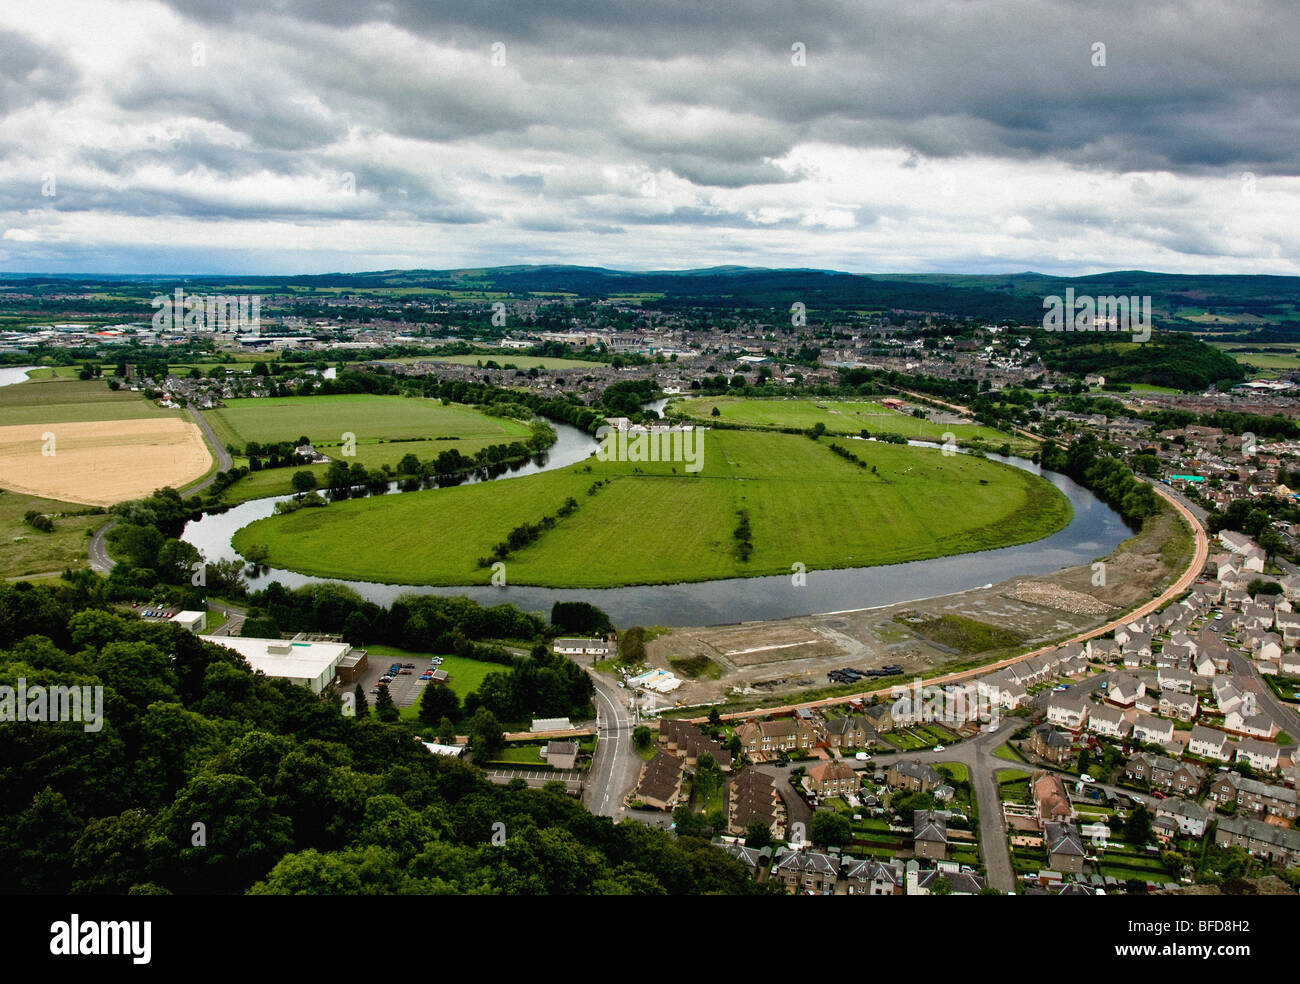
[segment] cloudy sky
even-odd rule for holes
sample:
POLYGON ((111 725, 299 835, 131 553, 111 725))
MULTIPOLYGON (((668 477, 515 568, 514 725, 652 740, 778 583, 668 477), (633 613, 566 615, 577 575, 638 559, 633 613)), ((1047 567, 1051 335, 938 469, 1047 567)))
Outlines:
POLYGON ((1156 2, 777 0, 451 0, 43 0, 0 8, 0 272, 292 273, 564 262, 642 270, 737 265, 819 267, 861 272, 1035 270, 1071 274, 1133 268, 1192 273, 1300 273, 1300 22, 1290 2, 1156 2))

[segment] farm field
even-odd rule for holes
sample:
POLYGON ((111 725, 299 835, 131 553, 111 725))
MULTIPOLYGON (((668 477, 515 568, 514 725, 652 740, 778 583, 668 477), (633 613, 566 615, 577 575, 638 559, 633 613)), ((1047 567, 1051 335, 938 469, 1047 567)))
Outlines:
POLYGON ((990 428, 974 424, 949 424, 927 421, 889 409, 874 401, 866 400, 844 401, 836 400, 765 398, 760 399, 720 396, 690 398, 670 405, 670 409, 705 422, 715 419, 743 426, 808 429, 821 422, 831 434, 858 435, 865 427, 871 434, 884 433, 901 435, 910 439, 940 441, 946 432, 951 432, 958 442, 980 440, 996 445, 1009 442, 1016 446, 1021 440, 990 428), (712 418, 713 406, 719 409, 719 418, 712 418))
POLYGON ((27 382, 0 388, 0 425, 45 425, 72 422, 181 418, 184 411, 156 407, 139 393, 126 390, 111 391, 104 380, 81 380, 74 378, 41 376, 27 382))
POLYGON ((704 431, 703 470, 689 475, 680 463, 589 462, 533 476, 363 500, 351 500, 258 521, 235 535, 236 549, 265 548, 266 563, 314 575, 400 583, 451 585, 488 583, 491 571, 477 564, 517 526, 554 515, 570 496, 577 509, 506 560, 508 582, 563 587, 598 587, 788 573, 797 561, 810 569, 888 564, 1034 541, 1063 527, 1072 515, 1068 501, 1048 482, 1008 466, 966 455, 944 456, 937 450, 868 443, 853 446, 869 467, 862 469, 832 453, 827 440, 813 441, 804 436, 741 431, 704 431), (734 534, 742 508, 749 515, 753 553, 742 561, 734 534), (589 494, 596 481, 609 481, 589 494))
MULTIPOLYGON (((226 407, 203 412, 222 444, 242 449, 251 441, 266 444, 308 436, 319 451, 333 459, 345 433, 356 434, 355 455, 341 459, 375 469, 385 464, 396 465, 408 452, 424 460, 452 447, 469 457, 486 446, 526 439, 530 434, 529 425, 516 420, 488 416, 466 406, 444 406, 438 401, 363 394, 349 395, 230 400, 226 407)), ((290 493, 292 473, 306 469, 322 481, 329 466, 323 463, 309 466, 274 469, 252 474, 232 485, 221 498, 230 502, 290 493)))
POLYGON ((135 392, 109 390, 104 380, 82 381, 51 376, 0 389, 0 486, 14 491, 69 503, 103 506, 143 496, 162 486, 182 487, 206 474, 213 460, 199 430, 180 410, 161 410, 135 392))

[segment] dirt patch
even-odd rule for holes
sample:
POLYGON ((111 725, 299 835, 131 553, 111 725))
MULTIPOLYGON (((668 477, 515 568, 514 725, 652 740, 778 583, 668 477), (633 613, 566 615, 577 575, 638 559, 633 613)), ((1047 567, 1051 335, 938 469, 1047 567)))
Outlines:
POLYGON ((202 476, 211 465, 211 458, 199 428, 191 422, 171 417, 91 422, 68 422, 45 425, 14 425, 0 427, 0 486, 65 502, 105 506, 146 495, 163 486, 180 487, 202 476))

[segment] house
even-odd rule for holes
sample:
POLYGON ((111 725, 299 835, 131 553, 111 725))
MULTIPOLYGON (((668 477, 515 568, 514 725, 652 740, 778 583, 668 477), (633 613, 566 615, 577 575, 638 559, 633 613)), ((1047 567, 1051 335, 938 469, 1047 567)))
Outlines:
POLYGON ((1172 741, 1174 732, 1173 722, 1146 714, 1138 714, 1133 724, 1133 737, 1135 741, 1150 744, 1162 744, 1172 741))
POLYGON ((1275 785, 1244 777, 1232 772, 1225 772, 1212 779, 1206 801, 1225 805, 1236 804, 1238 814, 1248 814, 1257 818, 1268 816, 1293 822, 1297 815, 1297 791, 1290 787, 1275 785))
POLYGON ((660 750, 642 767, 640 777, 633 797, 650 808, 669 811, 675 808, 680 798, 684 770, 680 759, 660 750))
POLYGON ((753 768, 749 768, 742 771, 730 784, 728 791, 728 828, 732 833, 743 834, 755 821, 763 824, 775 839, 784 839, 787 817, 784 804, 773 777, 753 768))
POLYGON ((1271 740, 1275 738, 1279 730, 1275 722, 1265 715, 1244 713, 1244 701, 1242 708, 1225 713, 1223 727, 1228 732, 1243 736, 1271 740))
POLYGON ((553 651, 558 654, 565 655, 592 655, 599 659, 611 656, 615 650, 615 644, 606 639, 600 638, 557 638, 553 643, 553 651))
POLYGON ((557 741, 551 740, 546 747, 546 763, 555 769, 574 769, 579 752, 579 744, 575 741, 557 741))
POLYGON ((1195 679, 1193 674, 1186 670, 1174 668, 1163 668, 1158 671, 1157 676, 1158 687, 1162 693, 1172 693, 1191 694, 1195 687, 1195 679))
POLYGON ((1005 669, 979 679, 976 683, 979 697, 989 705, 1013 710, 1029 701, 1027 687, 1017 680, 1009 670, 1005 669))
POLYGON ((933 869, 921 869, 918 860, 912 859, 905 865, 905 894, 910 896, 935 894, 941 881, 944 884, 948 895, 977 895, 985 889, 986 885, 985 879, 971 871, 950 861, 938 861, 933 869))
POLYGON ((890 704, 884 703, 870 705, 863 709, 862 715, 871 729, 879 734, 891 731, 894 727, 894 721, 892 716, 890 704))
POLYGON ((757 878, 760 871, 766 868, 771 861, 772 850, 769 846, 759 850, 735 842, 722 845, 722 849, 745 865, 749 870, 752 878, 757 878))
POLYGON ((1278 661, 1279 670, 1282 675, 1293 677, 1300 677, 1300 652, 1293 651, 1282 654, 1278 661))
POLYGON ((1049 866, 1052 870, 1065 874, 1075 874, 1081 872, 1086 858, 1086 852, 1078 831, 1073 823, 1063 822, 1045 822, 1043 826, 1044 830, 1044 846, 1047 852, 1049 866))
POLYGON ((892 789, 904 789, 910 792, 928 793, 943 782, 943 776, 930 766, 915 760, 909 762, 898 762, 891 764, 886 773, 886 782, 892 789))
POLYGON ((1047 723, 1043 723, 1034 728, 1029 738, 1029 748, 1035 755, 1059 765, 1070 758, 1072 747, 1072 739, 1047 723))
POLYGON ((1065 728, 1077 734, 1082 729, 1087 718, 1087 709, 1082 700, 1062 694, 1053 694, 1047 705, 1047 721, 1056 726, 1065 728))
POLYGON ((1189 754, 1222 762, 1230 762, 1233 754, 1230 745, 1228 736, 1223 732, 1198 725, 1192 728, 1186 750, 1189 754))
POLYGON ((834 748, 865 748, 874 740, 875 732, 864 717, 855 715, 847 715, 833 718, 826 724, 826 738, 828 745, 834 748))
POLYGON ((814 766, 806 772, 805 786, 820 796, 842 796, 849 793, 855 793, 861 786, 861 781, 857 772, 846 763, 839 759, 814 766))
POLYGON ((1116 674, 1110 681, 1105 698, 1107 702, 1120 707, 1131 707, 1137 699, 1145 694, 1145 683, 1137 677, 1130 674, 1116 674))
POLYGON ((1197 716, 1199 705, 1198 696, 1180 693, 1162 693, 1159 700, 1158 711, 1162 717, 1175 718, 1184 722, 1190 722, 1197 716))
POLYGON ((846 857, 842 859, 841 878, 847 885, 847 895, 891 896, 903 894, 903 873, 899 867, 869 859, 858 861, 846 857))
POLYGON ((948 843, 947 818, 942 814, 934 811, 918 810, 913 813, 913 850, 916 857, 930 859, 943 859, 947 857, 948 843))
POLYGON ((1173 797, 1157 801, 1156 818, 1169 818, 1182 834, 1198 838, 1204 836, 1209 821, 1209 812, 1205 808, 1193 801, 1179 797, 1173 797))
POLYGON ((779 879, 791 893, 833 895, 839 874, 840 859, 827 854, 811 851, 793 850, 778 854, 772 866, 770 877, 779 879))
POLYGON ((740 739, 743 751, 751 755, 775 755, 783 751, 787 753, 811 750, 817 743, 818 737, 814 726, 807 722, 795 719, 782 719, 773 721, 749 722, 735 729, 734 735, 740 739))
POLYGON ((665 719, 660 722, 659 741, 667 750, 684 758, 687 767, 694 767, 702 754, 709 753, 722 771, 730 771, 732 764, 732 754, 718 742, 707 735, 697 726, 688 722, 672 719, 665 719))
POLYGON ((1225 715, 1241 709, 1243 702, 1242 694, 1229 679, 1221 678, 1214 681, 1211 688, 1219 712, 1225 715))
POLYGON ((1144 782, 1151 788, 1170 791, 1185 795, 1192 795, 1198 790, 1206 775, 1206 770, 1198 764, 1189 762, 1179 762, 1168 757, 1140 751, 1132 757, 1126 765, 1125 772, 1126 777, 1144 782))
POLYGON ((1253 855, 1291 867, 1300 866, 1300 831, 1246 818, 1228 817, 1218 820, 1214 842, 1220 847, 1240 846, 1253 855))
POLYGON ((1073 818, 1074 814, 1064 782, 1057 774, 1044 771, 1040 771, 1031 778, 1031 788, 1039 819, 1043 821, 1062 822, 1073 818))
POLYGON ((1271 772, 1277 771, 1279 764, 1279 747, 1275 744, 1263 742, 1250 738, 1243 738, 1238 743, 1236 753, 1236 762, 1246 761, 1256 771, 1271 772))
POLYGON ((1123 738, 1129 733, 1131 726, 1127 720, 1123 711, 1116 707, 1101 705, 1095 705, 1090 711, 1086 727, 1088 731, 1104 736, 1114 738, 1123 738))

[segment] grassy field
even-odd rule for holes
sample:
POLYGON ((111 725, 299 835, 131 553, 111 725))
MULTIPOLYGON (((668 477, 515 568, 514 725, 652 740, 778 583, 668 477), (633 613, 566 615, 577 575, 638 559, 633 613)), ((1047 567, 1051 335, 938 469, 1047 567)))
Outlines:
POLYGON ((79 512, 87 507, 58 502, 7 490, 0 490, 0 577, 10 578, 61 571, 66 567, 76 569, 87 566, 87 532, 103 524, 108 518, 103 515, 63 516, 64 512, 79 512), (39 532, 24 521, 25 513, 33 510, 52 516, 55 529, 50 533, 39 532))
POLYGON ((939 441, 950 431, 958 442, 981 440, 996 445, 1009 442, 1015 445, 1023 441, 987 427, 973 424, 942 424, 920 419, 887 408, 876 402, 867 400, 843 401, 822 399, 750 398, 720 396, 694 398, 673 403, 670 409, 707 422, 713 419, 712 408, 717 407, 721 421, 747 426, 778 428, 796 427, 806 429, 822 422, 829 433, 856 435, 864 428, 873 434, 898 434, 910 439, 939 441))
MULTIPOLYGON (((528 425, 516 420, 488 416, 469 407, 456 405, 443 406, 439 401, 361 394, 349 395, 231 400, 225 407, 203 412, 223 445, 243 448, 251 441, 267 444, 308 436, 318 450, 333 458, 346 432, 356 435, 355 455, 340 459, 374 469, 386 464, 396 465, 408 452, 425 461, 452 447, 469 457, 486 446, 526 439, 531 434, 528 425)), ((258 472, 240 480, 223 494, 223 501, 234 502, 291 492, 292 473, 302 469, 294 467, 258 472)), ((306 466, 322 483, 329 464, 306 466)))
MULTIPOLYGON (((463 700, 466 695, 476 690, 488 673, 508 671, 508 666, 451 655, 442 655, 443 661, 439 668, 449 673, 447 685, 463 700)), ((371 666, 376 665, 380 659, 416 663, 418 671, 425 668, 431 655, 439 654, 416 653, 385 645, 371 645, 364 647, 370 655, 371 666)), ((383 662, 385 668, 390 662, 383 662)), ((419 710, 416 704, 412 710, 419 710)))
POLYGON ((80 380, 76 378, 39 376, 27 382, 0 388, 0 425, 47 425, 72 422, 125 420, 184 416, 180 409, 160 409, 139 393, 125 390, 111 391, 104 380, 80 380))
POLYGON ((576 510, 506 561, 508 583, 573 587, 663 583, 790 572, 796 562, 810 569, 888 564, 1029 542, 1062 528, 1072 515, 1068 501, 1050 483, 1013 468, 978 458, 894 445, 862 444, 854 449, 876 472, 859 468, 832 453, 826 444, 802 436, 741 431, 705 431, 703 471, 688 475, 681 464, 592 461, 533 476, 364 500, 353 500, 257 522, 236 534, 235 548, 266 547, 268 563, 311 574, 399 583, 454 584, 487 583, 491 572, 476 565, 516 526, 554 515, 569 496, 578 501, 576 510), (750 518, 753 548, 749 560, 741 560, 733 534, 742 508, 750 518), (594 480, 610 480, 589 496, 594 480))

